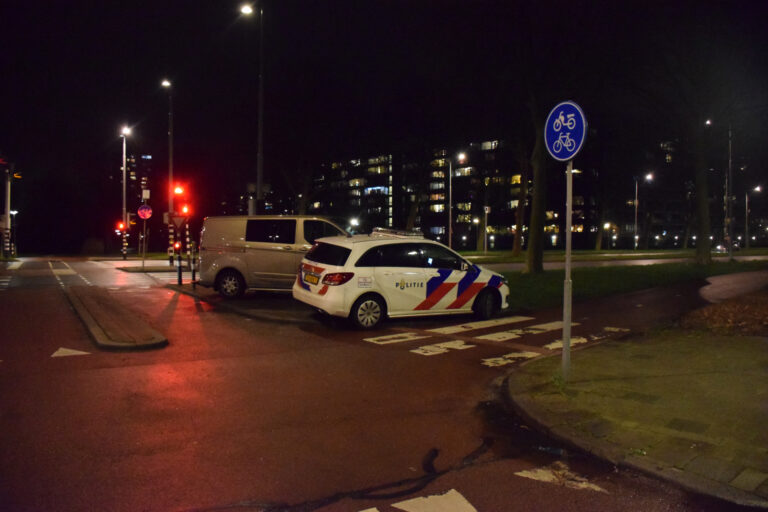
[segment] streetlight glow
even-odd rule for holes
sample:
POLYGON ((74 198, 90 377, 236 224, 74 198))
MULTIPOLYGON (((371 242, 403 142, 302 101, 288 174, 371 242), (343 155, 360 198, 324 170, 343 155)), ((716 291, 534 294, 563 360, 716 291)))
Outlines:
POLYGON ((166 88, 170 88, 172 84, 171 83, 169 80, 165 79, 161 81, 161 86, 166 88))
POLYGON ((241 15, 242 14, 248 16, 253 14, 254 10, 253 11, 253 6, 250 4, 243 4, 240 8, 241 15))
POLYGON ((649 173, 645 176, 645 180, 648 181, 652 181, 654 178, 653 173, 649 173))
POLYGON ((123 126, 121 129, 121 136, 123 136, 123 137, 131 135, 131 128, 127 126, 123 126))

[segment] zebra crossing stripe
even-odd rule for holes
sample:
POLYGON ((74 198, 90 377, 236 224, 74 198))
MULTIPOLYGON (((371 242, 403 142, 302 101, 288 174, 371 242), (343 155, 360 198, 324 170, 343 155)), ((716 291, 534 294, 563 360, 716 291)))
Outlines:
POLYGON ((418 335, 417 333, 409 332, 404 333, 399 333, 392 335, 383 336, 372 338, 365 338, 364 341, 380 345, 399 343, 422 339, 431 337, 432 336, 418 335))
POLYGON ((454 340, 452 341, 423 346, 409 351, 421 355, 428 356, 446 353, 450 350, 462 350, 472 348, 476 345, 468 345, 462 340, 454 340))
MULTIPOLYGON (((563 325, 563 321, 556 321, 517 329, 498 332, 476 337, 475 339, 478 339, 494 341, 506 341, 520 337, 529 334, 539 334, 562 329, 563 325)), ((571 326, 577 326, 580 324, 572 321, 571 326)))
POLYGON ((427 332, 438 334, 454 334, 467 331, 483 329, 503 325, 522 322, 535 319, 533 317, 521 316, 513 316, 510 317, 473 322, 429 330, 427 332))

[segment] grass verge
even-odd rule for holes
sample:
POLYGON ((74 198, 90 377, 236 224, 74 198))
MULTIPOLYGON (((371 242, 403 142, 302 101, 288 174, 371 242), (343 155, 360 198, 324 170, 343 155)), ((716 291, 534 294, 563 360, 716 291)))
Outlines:
MULTIPOLYGON (((768 269, 768 264, 764 261, 750 261, 748 262, 716 262, 706 266, 702 266, 691 263, 674 263, 639 266, 591 267, 580 267, 572 269, 573 293, 573 300, 578 301, 650 288, 675 284, 716 275, 768 269)), ((540 274, 525 274, 518 272, 504 272, 511 290, 510 303, 512 312, 552 307, 562 304, 563 292, 564 269, 547 271, 540 274)))

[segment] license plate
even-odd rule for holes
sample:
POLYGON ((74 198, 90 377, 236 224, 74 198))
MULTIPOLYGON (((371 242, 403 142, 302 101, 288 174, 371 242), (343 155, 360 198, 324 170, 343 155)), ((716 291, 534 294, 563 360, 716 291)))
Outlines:
POLYGON ((319 276, 315 274, 306 273, 304 277, 304 281, 311 284, 317 285, 319 282, 319 276))

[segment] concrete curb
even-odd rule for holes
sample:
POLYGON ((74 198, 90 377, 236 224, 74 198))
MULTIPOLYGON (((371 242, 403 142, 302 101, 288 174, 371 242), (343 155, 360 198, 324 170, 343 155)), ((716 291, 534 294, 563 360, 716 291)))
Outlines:
POLYGON ((105 289, 94 287, 77 286, 65 288, 65 294, 75 310, 85 325, 95 343, 101 348, 122 349, 144 349, 162 347, 168 344, 167 338, 162 334, 151 327, 140 318, 117 303, 108 293, 105 289))
MULTIPOLYGON (((510 380, 513 374, 509 373, 504 377, 501 389, 502 399, 505 406, 525 421, 529 426, 570 447, 590 454, 620 467, 632 469, 675 484, 686 490, 705 495, 743 506, 768 509, 768 500, 761 499, 753 494, 705 477, 684 471, 652 458, 628 453, 626 448, 615 444, 585 437, 582 433, 564 424, 554 424, 537 407, 533 400, 511 390, 510 380)), ((529 361, 519 366, 525 366, 533 361, 529 361)))

